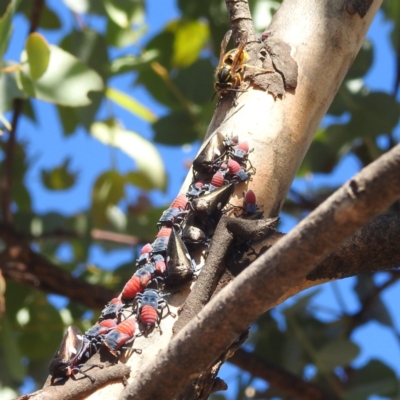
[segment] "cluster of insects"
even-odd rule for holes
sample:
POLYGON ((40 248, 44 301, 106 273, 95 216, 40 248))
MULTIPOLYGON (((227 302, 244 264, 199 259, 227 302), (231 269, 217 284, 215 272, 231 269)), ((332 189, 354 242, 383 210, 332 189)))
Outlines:
MULTIPOLYGON (((174 287, 192 281, 201 268, 190 255, 197 246, 202 245, 207 253, 208 244, 223 213, 232 211, 235 216, 246 218, 259 218, 261 214, 258 209, 254 192, 250 190, 245 193, 243 199, 243 206, 230 206, 228 203, 236 184, 247 181, 256 172, 249 159, 249 145, 247 141, 240 142, 238 136, 226 137, 221 133, 216 132, 193 161, 193 179, 186 193, 179 194, 168 209, 163 212, 157 224, 158 233, 153 243, 148 243, 141 249, 139 257, 136 261, 137 270, 125 285, 119 298, 112 299, 104 308, 97 323, 83 334, 74 326, 69 327, 49 367, 52 379, 68 377, 80 373, 87 377, 93 382, 93 378, 81 369, 84 366, 103 368, 102 364, 87 364, 86 361, 102 348, 119 358, 122 351, 130 348, 140 353, 141 349, 133 349, 127 346, 132 344, 137 336, 147 333, 157 326, 161 333, 161 320, 168 314, 174 316, 164 298, 167 294, 161 294, 165 287, 174 287)), ((231 91, 241 91, 240 87, 248 56, 244 48, 247 42, 247 36, 240 42, 239 47, 224 54, 231 35, 229 30, 222 41, 220 60, 216 75, 215 89, 219 94, 219 98, 231 91)))

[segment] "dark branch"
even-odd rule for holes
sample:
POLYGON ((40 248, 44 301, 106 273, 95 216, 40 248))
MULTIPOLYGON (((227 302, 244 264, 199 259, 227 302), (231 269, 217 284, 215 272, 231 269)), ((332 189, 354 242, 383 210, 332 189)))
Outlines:
POLYGON ((34 252, 24 240, 23 237, 4 224, 0 224, 0 238, 6 243, 7 247, 0 255, 0 267, 4 277, 46 292, 59 294, 92 308, 101 309, 111 298, 116 297, 116 292, 97 285, 93 285, 79 278, 75 278, 69 273, 57 267, 44 257, 34 252))
POLYGON ((228 361, 240 368, 250 373, 254 376, 265 380, 275 389, 277 389, 287 396, 291 396, 298 400, 333 400, 338 398, 325 391, 318 386, 310 382, 308 382, 293 374, 281 368, 271 364, 242 349, 238 349, 235 353, 228 361))
POLYGON ((23 103, 23 99, 15 99, 13 103, 14 105, 14 111, 12 120, 12 124, 8 139, 6 144, 5 151, 4 165, 3 174, 1 178, 1 190, 2 194, 1 209, 4 221, 9 224, 12 224, 13 218, 11 207, 12 201, 12 192, 13 170, 14 153, 16 138, 16 131, 18 122, 22 109, 23 103))
POLYGON ((244 0, 226 0, 226 5, 228 13, 230 24, 233 31, 234 38, 237 42, 244 32, 248 32, 248 43, 256 40, 254 28, 250 11, 248 1, 244 0))
POLYGON ((146 369, 141 372, 122 394, 121 399, 139 398, 143 400, 158 398, 172 398, 207 367, 260 315, 272 307, 282 297, 294 287, 346 238, 368 222, 374 216, 383 210, 400 197, 400 145, 396 147, 365 168, 341 188, 268 251, 262 255, 208 303, 196 317, 186 325, 166 347, 158 353, 158 357, 151 361, 146 369), (175 365, 172 370, 169 365, 175 365), (157 385, 152 384, 156 380, 157 385))

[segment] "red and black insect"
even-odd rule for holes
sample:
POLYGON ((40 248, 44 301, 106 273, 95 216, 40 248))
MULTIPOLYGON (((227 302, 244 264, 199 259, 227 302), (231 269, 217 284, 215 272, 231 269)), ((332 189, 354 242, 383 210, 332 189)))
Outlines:
POLYGON ((164 309, 168 309, 168 313, 165 316, 169 314, 175 317, 176 315, 170 311, 168 304, 163 298, 160 294, 158 290, 154 289, 147 289, 142 293, 138 294, 135 300, 135 310, 138 316, 140 323, 144 326, 147 331, 151 330, 157 324, 161 333, 160 322, 163 317, 163 313, 164 309))
POLYGON ((101 341, 103 336, 113 329, 118 325, 118 320, 116 319, 107 319, 97 323, 88 330, 86 331, 84 336, 90 340, 97 341, 101 341))
POLYGON ((220 171, 217 171, 213 176, 209 185, 209 190, 210 192, 214 190, 223 186, 225 182, 224 178, 224 174, 220 171))
POLYGON ((174 227, 180 229, 180 224, 184 218, 187 213, 185 209, 188 201, 185 194, 179 194, 168 209, 164 211, 157 224, 158 229, 163 226, 168 227, 174 227))
POLYGON ((69 326, 56 353, 49 366, 50 375, 52 376, 51 383, 53 383, 56 378, 67 377, 80 373, 89 378, 94 383, 95 379, 80 369, 84 366, 97 367, 103 368, 103 365, 99 364, 84 364, 94 353, 97 349, 95 345, 92 349, 91 341, 84 336, 76 326, 69 326))
POLYGON ((230 159, 227 164, 230 175, 232 176, 230 180, 233 182, 239 181, 240 182, 246 181, 251 175, 251 173, 247 171, 236 161, 232 159, 230 159))
POLYGON ((127 303, 133 301, 137 294, 143 291, 152 279, 155 277, 156 273, 155 266, 152 264, 148 264, 140 269, 135 272, 135 273, 129 280, 125 285, 123 289, 121 294, 121 298, 122 302, 127 303))
MULTIPOLYGON (((106 346, 113 355, 120 356, 121 350, 125 350, 127 349, 126 345, 132 343, 138 335, 136 332, 138 332, 138 324, 134 318, 130 318, 122 322, 114 329, 105 335, 102 343, 106 346)), ((132 349, 140 353, 141 353, 141 349, 132 349)))
POLYGON ((100 317, 99 316, 99 321, 110 319, 117 319, 119 320, 122 314, 123 303, 122 303, 121 299, 117 298, 114 298, 108 303, 102 311, 100 317))
POLYGON ((167 252, 167 273, 166 282, 170 284, 178 284, 190 281, 193 277, 194 271, 194 267, 193 262, 187 249, 179 234, 173 231, 170 238, 168 245, 167 252))
POLYGON ((205 193, 205 192, 208 188, 208 185, 205 185, 204 181, 202 180, 200 180, 190 185, 188 192, 186 194, 187 197, 191 199, 194 198, 198 197, 205 193))
POLYGON ((137 265, 142 266, 140 265, 144 265, 150 261, 150 254, 152 250, 152 247, 150 243, 147 243, 141 250, 139 258, 137 261, 137 265))
POLYGON ((247 141, 243 141, 245 142, 240 142, 238 145, 233 148, 232 157, 236 159, 240 162, 246 160, 249 152, 249 145, 247 141))
POLYGON ((226 148, 224 142, 224 137, 221 132, 217 132, 212 136, 208 142, 200 152, 197 156, 193 162, 193 170, 197 172, 204 173, 208 173, 212 172, 214 166, 217 161, 223 159, 226 152, 226 148))
POLYGON ((154 264, 156 272, 156 274, 160 277, 164 276, 164 275, 166 271, 166 265, 165 260, 163 256, 159 254, 155 254, 152 258, 152 263, 154 264))
POLYGON ((256 198, 255 194, 252 190, 248 190, 245 194, 244 199, 244 204, 245 212, 248 214, 253 214, 257 213, 258 209, 258 207, 256 203, 256 198))
POLYGON ((155 241, 153 242, 152 247, 153 247, 152 251, 152 255, 157 254, 165 255, 165 254, 167 247, 172 228, 168 227, 163 227, 158 233, 155 241))

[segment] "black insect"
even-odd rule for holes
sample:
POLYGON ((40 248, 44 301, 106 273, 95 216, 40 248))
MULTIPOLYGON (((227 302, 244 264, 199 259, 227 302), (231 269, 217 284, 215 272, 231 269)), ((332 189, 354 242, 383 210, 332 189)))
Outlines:
POLYGON ((52 376, 51 383, 53 383, 56 378, 67 377, 80 373, 89 378, 94 383, 95 379, 80 369, 84 366, 97 367, 103 368, 103 365, 99 364, 84 364, 94 353, 96 346, 92 346, 92 342, 84 336, 76 326, 69 326, 56 353, 49 366, 50 375, 52 376))
POLYGON ((193 162, 193 167, 194 171, 204 173, 208 173, 212 172, 213 167, 217 161, 222 159, 226 152, 224 141, 224 135, 220 132, 216 132, 218 133, 213 134, 203 149, 202 149, 193 162))
POLYGON ((206 218, 212 216, 217 212, 219 212, 225 207, 228 202, 230 197, 233 193, 234 189, 234 184, 230 183, 219 188, 213 191, 191 201, 190 206, 198 218, 206 218))
POLYGON ((182 239, 184 243, 189 244, 206 244, 207 240, 207 236, 203 230, 196 221, 193 214, 186 219, 185 225, 182 231, 182 239))
POLYGON ((169 241, 167 251, 167 273, 166 282, 170 284, 178 284, 190 281, 193 277, 194 271, 194 267, 193 262, 187 249, 179 234, 172 231, 169 241))

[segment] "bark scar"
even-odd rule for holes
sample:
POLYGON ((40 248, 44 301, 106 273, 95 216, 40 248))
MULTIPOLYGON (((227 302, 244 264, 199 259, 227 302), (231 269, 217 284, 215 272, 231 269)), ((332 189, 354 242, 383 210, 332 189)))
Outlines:
POLYGON ((373 1, 374 0, 347 0, 345 6, 346 11, 351 15, 353 15, 357 13, 359 14, 361 18, 364 18, 368 11, 373 1))

